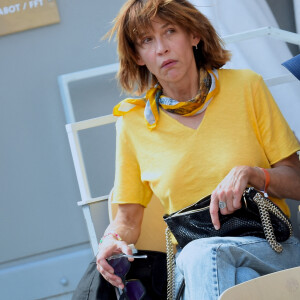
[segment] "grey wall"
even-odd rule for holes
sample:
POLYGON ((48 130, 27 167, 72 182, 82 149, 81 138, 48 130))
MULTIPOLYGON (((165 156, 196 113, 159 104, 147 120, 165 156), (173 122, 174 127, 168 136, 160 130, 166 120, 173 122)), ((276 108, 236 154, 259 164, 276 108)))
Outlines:
MULTIPOLYGON (((0 89, 1 93, 0 126, 1 147, 0 152, 0 184, 1 188, 0 231, 0 273, 42 259, 73 251, 88 243, 88 236, 81 209, 77 207, 76 202, 81 201, 65 129, 65 118, 57 83, 58 75, 117 62, 115 43, 101 42, 100 39, 110 27, 110 23, 124 1, 118 0, 111 2, 100 0, 81 1, 77 0, 57 1, 61 20, 60 24, 43 27, 6 36, 0 37, 0 89)), ((109 112, 118 99, 113 100, 107 97, 103 113, 100 108, 96 114, 105 114, 109 112)), ((82 102, 89 97, 87 88, 86 93, 82 92, 80 96, 82 102)))
MULTIPOLYGON (((286 0, 282 1, 274 0, 266 0, 274 15, 277 21, 279 26, 281 29, 293 32, 297 32, 296 29, 295 15, 294 14, 293 0, 286 0)), ((297 45, 289 44, 288 45, 293 55, 297 55, 299 52, 299 48, 297 45)))

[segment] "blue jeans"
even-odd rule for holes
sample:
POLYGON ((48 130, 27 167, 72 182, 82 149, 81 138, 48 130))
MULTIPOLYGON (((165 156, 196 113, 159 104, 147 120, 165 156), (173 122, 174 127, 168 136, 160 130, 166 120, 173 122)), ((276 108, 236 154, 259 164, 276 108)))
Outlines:
POLYGON ((192 241, 182 249, 178 249, 176 256, 176 267, 175 271, 176 277, 176 282, 175 286, 177 290, 183 277, 186 284, 182 300, 217 300, 223 291, 235 285, 260 276, 285 269, 300 266, 300 245, 299 240, 293 237, 282 243, 284 250, 279 254, 272 250, 268 243, 265 239, 254 237, 215 237, 211 238, 205 238, 192 241))

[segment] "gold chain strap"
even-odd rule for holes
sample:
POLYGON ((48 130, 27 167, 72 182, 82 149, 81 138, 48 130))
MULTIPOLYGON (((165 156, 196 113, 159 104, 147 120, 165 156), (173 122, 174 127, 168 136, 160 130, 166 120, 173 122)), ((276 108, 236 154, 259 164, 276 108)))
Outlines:
POLYGON ((288 220, 274 204, 263 197, 260 193, 256 193, 256 194, 253 198, 253 199, 256 203, 258 207, 266 239, 270 245, 272 249, 278 253, 282 252, 283 248, 281 244, 277 242, 272 225, 269 212, 271 212, 285 223, 288 225, 290 232, 290 237, 292 234, 292 227, 288 220))
POLYGON ((167 281, 167 300, 171 300, 174 298, 175 286, 175 266, 173 248, 171 233, 170 229, 167 227, 165 233, 166 239, 166 243, 167 263, 167 272, 168 276, 167 281))

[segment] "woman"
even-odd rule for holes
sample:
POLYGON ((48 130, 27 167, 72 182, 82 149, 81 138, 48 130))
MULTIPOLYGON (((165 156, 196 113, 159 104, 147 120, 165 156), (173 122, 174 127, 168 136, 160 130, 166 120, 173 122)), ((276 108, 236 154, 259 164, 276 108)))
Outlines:
MULTIPOLYGON (((144 209, 148 204, 153 192, 159 198, 168 214, 194 203, 208 194, 212 194, 210 209, 212 221, 216 229, 220 228, 218 212, 229 215, 240 208, 242 193, 248 185, 267 192, 272 200, 289 216, 289 210, 283 198, 300 199, 300 164, 296 153, 300 147, 260 76, 250 70, 226 70, 221 68, 230 58, 228 51, 224 50, 221 42, 209 21, 186 0, 128 0, 122 8, 110 33, 117 36, 120 65, 118 76, 121 86, 128 92, 147 93, 144 99, 126 99, 114 108, 114 114, 120 116, 117 125, 116 175, 114 189, 114 202, 119 204, 115 220, 108 226, 100 243, 97 258, 97 268, 104 278, 113 285, 123 288, 123 283, 106 260, 112 254, 121 252, 131 254, 128 244, 135 243, 139 237, 144 209), (268 176, 271 182, 267 185, 268 176)), ((179 276, 184 277, 186 284, 184 299, 216 299, 226 289, 236 284, 277 270, 300 265, 300 246, 294 237, 284 243, 284 252, 278 255, 269 247, 265 239, 254 237, 218 238, 197 239, 178 251, 176 263, 179 276)))

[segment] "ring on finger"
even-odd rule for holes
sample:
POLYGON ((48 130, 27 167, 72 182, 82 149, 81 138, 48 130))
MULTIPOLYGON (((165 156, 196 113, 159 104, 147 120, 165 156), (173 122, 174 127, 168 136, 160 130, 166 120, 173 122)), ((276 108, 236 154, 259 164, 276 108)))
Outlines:
POLYGON ((222 209, 226 208, 227 207, 226 202, 222 201, 219 201, 219 208, 222 209))

